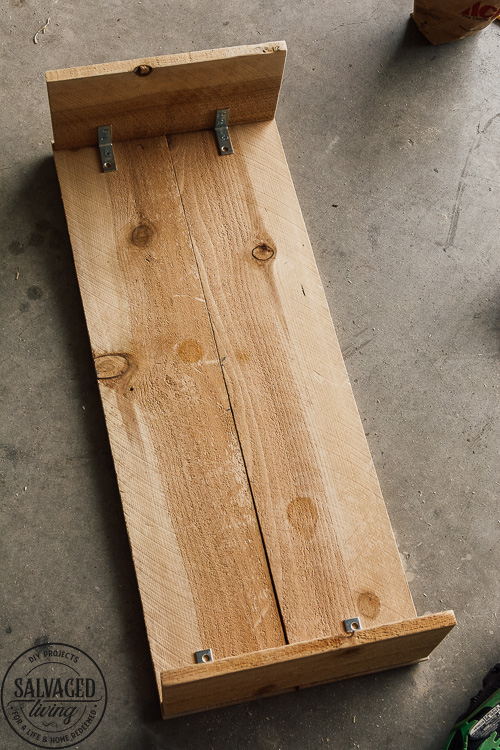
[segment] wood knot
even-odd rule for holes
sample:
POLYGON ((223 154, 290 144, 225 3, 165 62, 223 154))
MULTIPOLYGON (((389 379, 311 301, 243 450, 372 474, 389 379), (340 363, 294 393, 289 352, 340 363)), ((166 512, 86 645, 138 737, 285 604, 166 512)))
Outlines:
POLYGON ((262 261, 266 261, 271 259, 274 255, 275 251, 270 245, 265 243, 261 243, 252 250, 252 254, 255 259, 262 261))
POLYGON ((142 223, 135 227, 131 234, 131 241, 135 246, 140 247, 146 247, 151 244, 155 233, 153 228, 150 224, 146 223, 142 223))
POLYGON ((125 373, 129 368, 129 362, 125 356, 120 354, 111 354, 96 357, 94 361, 97 377, 99 379, 107 379, 119 377, 125 373))
POLYGON ((145 76, 149 75, 152 71, 152 67, 148 65, 139 65, 134 69, 134 73, 137 75, 141 76, 145 76))

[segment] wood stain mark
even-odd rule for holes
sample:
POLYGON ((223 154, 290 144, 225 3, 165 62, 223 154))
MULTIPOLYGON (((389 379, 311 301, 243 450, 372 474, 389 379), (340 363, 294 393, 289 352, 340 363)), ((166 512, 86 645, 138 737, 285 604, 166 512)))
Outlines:
POLYGON ((202 358, 204 354, 204 350, 198 342, 192 339, 186 339, 178 345, 177 352, 178 355, 181 360, 187 363, 192 363, 199 362, 202 358))
POLYGON ((97 379, 109 379, 118 377, 124 374, 129 368, 129 361, 124 355, 118 354, 112 354, 95 357, 94 362, 96 370, 97 379))
POLYGON ((358 596, 357 603, 357 609, 360 614, 370 619, 375 619, 380 611, 381 605, 379 597, 371 591, 367 591, 362 593, 358 596))
POLYGON ((287 511, 287 517, 291 525, 303 536, 307 539, 311 539, 315 533, 316 527, 318 520, 318 513, 316 505, 309 497, 297 497, 288 504, 287 511))
POLYGON ((242 350, 236 350, 235 355, 238 362, 243 363, 248 362, 250 358, 248 353, 242 350))

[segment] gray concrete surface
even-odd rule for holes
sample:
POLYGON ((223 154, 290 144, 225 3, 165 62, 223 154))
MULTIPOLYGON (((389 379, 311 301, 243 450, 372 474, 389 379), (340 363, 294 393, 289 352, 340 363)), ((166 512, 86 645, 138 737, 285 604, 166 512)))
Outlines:
MULTIPOLYGON (((476 38, 437 48, 429 46, 408 21, 410 6, 393 0, 289 3, 161 2, 6 0, 2 3, 1 216, 1 422, 2 490, 0 675, 23 650, 48 640, 75 644, 93 656, 103 670, 109 690, 108 710, 98 730, 81 745, 87 750, 178 749, 250 750, 379 749, 438 750, 452 718, 476 689, 484 671, 499 658, 499 529, 498 487, 499 237, 500 26, 494 25, 476 38), (419 614, 454 608, 460 625, 427 663, 413 667, 163 723, 160 719, 143 620, 90 353, 50 146, 51 130, 43 74, 46 69, 286 38, 289 52, 278 118, 283 140, 419 614), (50 26, 35 46, 31 37, 50 16, 50 26)), ((1 718, 0 747, 6 750, 28 747, 1 718)))

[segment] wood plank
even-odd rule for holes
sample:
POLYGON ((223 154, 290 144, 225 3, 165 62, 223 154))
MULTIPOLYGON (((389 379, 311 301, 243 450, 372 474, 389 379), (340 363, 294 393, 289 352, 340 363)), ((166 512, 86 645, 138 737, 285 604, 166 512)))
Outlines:
POLYGON ((416 616, 366 439, 356 406, 275 122, 231 127, 235 156, 219 158, 210 133, 200 132, 169 136, 172 157, 220 355, 224 366, 224 374, 289 643, 343 633, 343 619, 359 615, 365 628, 416 616))
POLYGON ((163 714, 167 718, 288 691, 294 687, 304 687, 380 671, 413 663, 426 658, 457 623, 452 611, 442 613, 378 627, 347 635, 288 645, 255 653, 162 673, 163 714))
POLYGON ((141 59, 46 72, 46 76, 53 128, 55 149, 73 148, 97 144, 97 126, 111 124, 113 142, 214 127, 216 109, 229 107, 231 124, 271 120, 276 109, 286 54, 285 41, 141 59), (148 66, 152 69, 149 75, 137 75, 134 71, 142 66, 148 66))
POLYGON ((97 148, 54 152, 106 419, 157 678, 162 670, 194 664, 194 651, 211 647, 217 658, 280 645, 285 642, 208 314, 171 164, 165 137, 115 144, 118 172, 102 174, 97 148))

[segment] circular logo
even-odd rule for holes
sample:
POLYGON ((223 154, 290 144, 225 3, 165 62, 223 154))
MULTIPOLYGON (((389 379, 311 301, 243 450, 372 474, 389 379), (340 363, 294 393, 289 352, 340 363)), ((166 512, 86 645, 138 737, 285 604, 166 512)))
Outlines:
POLYGON ((94 732, 104 715, 107 701, 107 692, 104 677, 99 667, 86 653, 75 647, 59 643, 48 643, 28 649, 11 664, 4 677, 1 690, 2 707, 7 720, 14 731, 25 740, 36 747, 66 748, 81 742, 94 732))

